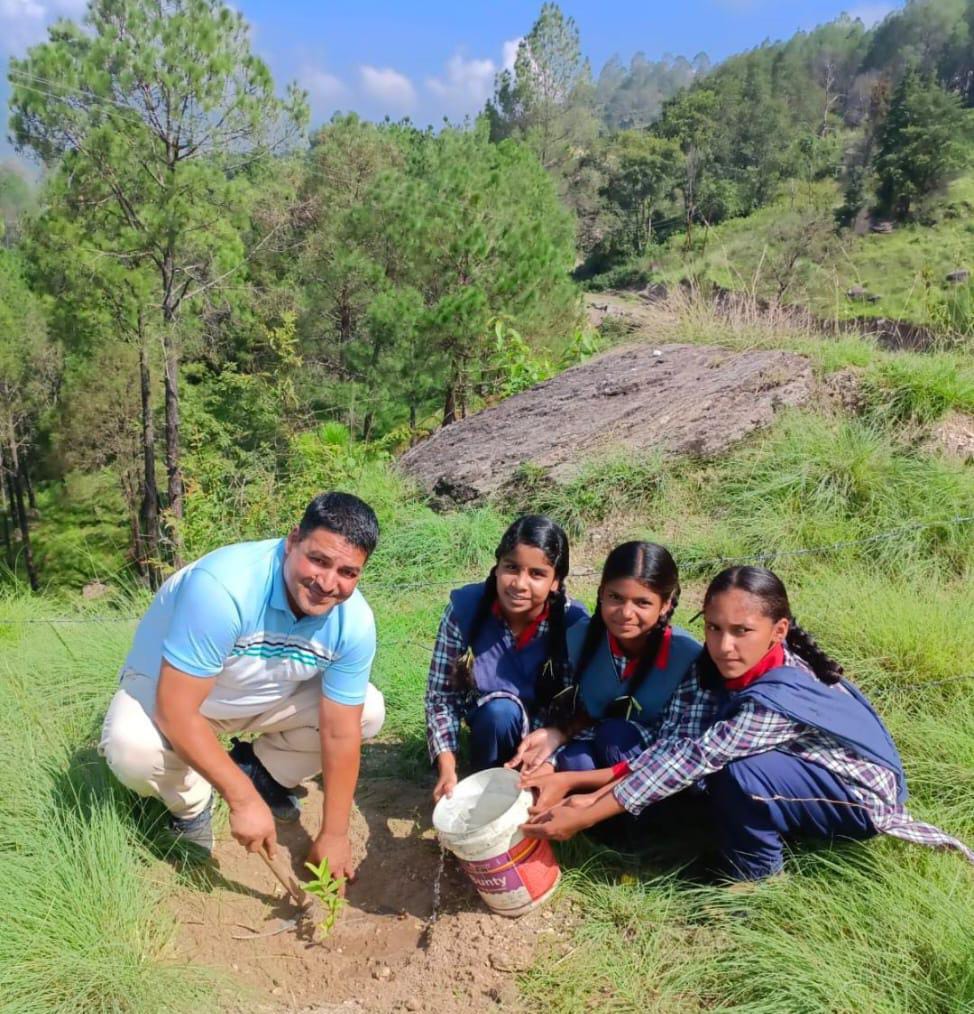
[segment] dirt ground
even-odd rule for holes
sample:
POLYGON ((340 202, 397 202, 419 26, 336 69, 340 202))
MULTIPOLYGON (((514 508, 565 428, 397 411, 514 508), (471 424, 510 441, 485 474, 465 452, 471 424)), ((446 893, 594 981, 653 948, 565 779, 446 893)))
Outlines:
MULTIPOLYGON (((360 781, 351 833, 359 865, 357 883, 348 886, 348 903, 331 933, 325 936, 310 923, 282 929, 297 913, 268 869, 254 856, 249 856, 225 833, 215 849, 217 870, 212 891, 183 890, 177 897, 178 949, 193 960, 230 974, 251 997, 242 999, 238 1011, 310 1014, 341 1011, 425 1011, 440 1014, 518 1008, 516 974, 529 966, 539 947, 567 951, 565 928, 572 915, 567 904, 556 900, 516 920, 490 914, 451 856, 446 859, 440 881, 440 899, 435 921, 431 921, 441 852, 431 829, 429 789, 394 778, 369 778, 360 781)), ((278 825, 282 862, 298 872, 320 818, 322 793, 316 784, 308 784, 300 825, 278 825)))

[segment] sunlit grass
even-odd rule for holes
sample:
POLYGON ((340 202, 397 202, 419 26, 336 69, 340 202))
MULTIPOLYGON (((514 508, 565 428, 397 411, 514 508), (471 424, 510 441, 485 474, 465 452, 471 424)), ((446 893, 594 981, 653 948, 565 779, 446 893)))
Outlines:
MULTIPOLYGON (((436 515, 381 461, 358 461, 344 484, 375 502, 383 524, 383 542, 361 585, 376 614, 380 644, 373 679, 386 696, 388 719, 381 738, 395 748, 398 776, 427 780, 422 696, 435 632, 450 587, 484 577, 500 534, 514 509, 546 509, 572 529, 574 554, 594 558, 608 546, 584 541, 599 525, 656 538, 671 547, 685 570, 680 624, 697 610, 704 582, 727 560, 767 556, 789 585, 796 614, 868 692, 902 748, 917 814, 974 841, 974 678, 973 639, 974 524, 925 524, 974 512, 974 478, 969 467, 928 456, 882 412, 855 419, 805 412, 786 415, 770 430, 712 463, 612 458, 583 469, 575 481, 561 487, 525 474, 512 503, 436 515)), ((577 915, 520 983, 530 1010, 820 1012, 937 1014, 974 1011, 974 965, 969 940, 974 917, 974 875, 961 860, 888 839, 830 849, 798 845, 788 854, 786 878, 742 899, 697 886, 681 874, 679 855, 634 869, 577 842, 561 850, 566 881, 560 897, 577 915)), ((151 827, 94 753, 95 737, 146 593, 131 585, 109 602, 84 605, 11 593, 0 600, 0 889, 7 901, 0 925, 0 1011, 144 1011, 218 1009, 221 987, 206 970, 178 962, 172 949, 162 854, 151 827)), ((315 482, 332 478, 333 461, 289 484, 277 479, 280 500, 235 511, 214 499, 190 511, 193 551, 236 539, 273 535, 315 482)), ((962 391, 946 373, 884 374, 917 426, 962 391)))

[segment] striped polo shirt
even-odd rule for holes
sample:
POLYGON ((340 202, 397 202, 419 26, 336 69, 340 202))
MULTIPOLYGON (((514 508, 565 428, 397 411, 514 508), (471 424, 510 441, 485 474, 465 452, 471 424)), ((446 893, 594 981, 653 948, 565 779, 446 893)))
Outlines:
POLYGON ((162 659, 191 676, 216 679, 212 690, 200 709, 204 716, 215 719, 242 718, 259 714, 293 693, 306 680, 320 677, 323 696, 342 704, 357 705, 364 702, 376 641, 372 611, 358 590, 323 616, 296 617, 289 604, 283 579, 284 538, 224 546, 175 573, 160 588, 139 625, 123 668, 158 679, 162 659))

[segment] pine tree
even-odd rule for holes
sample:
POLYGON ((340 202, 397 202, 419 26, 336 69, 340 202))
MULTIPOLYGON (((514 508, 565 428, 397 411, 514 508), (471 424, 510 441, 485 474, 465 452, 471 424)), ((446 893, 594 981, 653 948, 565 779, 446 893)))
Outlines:
POLYGON ((963 115, 958 97, 946 91, 912 67, 903 76, 893 93, 888 114, 879 134, 874 166, 878 181, 879 204, 884 210, 901 218, 907 217, 917 201, 943 184, 959 161, 963 115))

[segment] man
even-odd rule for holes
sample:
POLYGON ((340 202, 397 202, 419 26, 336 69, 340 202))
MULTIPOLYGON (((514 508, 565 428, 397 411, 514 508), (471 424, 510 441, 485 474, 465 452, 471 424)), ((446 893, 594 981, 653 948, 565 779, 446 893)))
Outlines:
POLYGON ((216 550, 172 575, 160 588, 139 625, 103 726, 100 750, 118 780, 138 793, 161 798, 171 813, 171 829, 182 840, 212 852, 212 788, 227 800, 232 836, 250 851, 276 852, 275 819, 296 820, 300 813, 292 788, 318 772, 323 772, 324 800, 321 828, 307 858, 316 864, 326 857, 334 876, 355 877, 347 829, 359 768, 361 740, 377 735, 385 716, 382 695, 368 680, 376 646, 373 614, 356 586, 379 535, 376 515, 366 503, 349 494, 333 492, 316 496, 287 538, 236 544, 216 550), (220 732, 256 733, 256 741, 235 740, 227 753, 216 736, 220 732))

